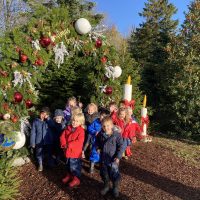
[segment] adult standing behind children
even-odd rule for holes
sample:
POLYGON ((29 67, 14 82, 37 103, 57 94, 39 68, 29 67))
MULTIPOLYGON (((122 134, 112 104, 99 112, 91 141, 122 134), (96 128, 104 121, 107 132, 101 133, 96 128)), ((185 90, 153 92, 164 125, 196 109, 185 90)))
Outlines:
POLYGON ((105 195, 109 190, 110 189, 109 184, 110 180, 112 181, 113 185, 113 193, 114 197, 118 197, 119 195, 119 191, 118 189, 120 180, 119 163, 119 162, 122 157, 122 156, 124 149, 124 143, 120 133, 117 132, 113 130, 114 124, 113 126, 112 118, 110 117, 105 117, 102 121, 102 123, 103 131, 98 134, 97 136, 97 140, 96 147, 99 152, 100 150, 100 157, 101 163, 100 174, 102 179, 104 183, 104 187, 101 191, 101 195, 105 195))
POLYGON ((53 122, 51 118, 50 120, 49 114, 50 116, 50 111, 48 107, 45 107, 41 109, 39 116, 39 118, 36 118, 33 122, 31 132, 30 140, 30 144, 32 148, 35 148, 36 157, 38 164, 38 171, 43 171, 43 161, 45 153, 47 153, 48 159, 48 165, 51 167, 53 165, 52 154, 52 150, 53 136, 51 128, 53 122))

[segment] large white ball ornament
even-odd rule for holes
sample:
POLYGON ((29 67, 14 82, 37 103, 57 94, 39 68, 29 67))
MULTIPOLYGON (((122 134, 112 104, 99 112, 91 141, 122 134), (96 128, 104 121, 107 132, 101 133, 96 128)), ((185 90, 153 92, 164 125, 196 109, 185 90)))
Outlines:
POLYGON ((16 132, 16 142, 14 146, 13 145, 13 149, 18 149, 22 148, 25 144, 26 138, 24 133, 22 132, 16 132))
POLYGON ((114 74, 113 72, 114 78, 119 78, 121 76, 122 72, 122 70, 120 66, 115 66, 114 69, 114 74))
POLYGON ((82 35, 85 34, 89 33, 91 30, 91 26, 90 22, 86 19, 85 18, 82 18, 78 19, 75 23, 75 29, 78 33, 82 35))

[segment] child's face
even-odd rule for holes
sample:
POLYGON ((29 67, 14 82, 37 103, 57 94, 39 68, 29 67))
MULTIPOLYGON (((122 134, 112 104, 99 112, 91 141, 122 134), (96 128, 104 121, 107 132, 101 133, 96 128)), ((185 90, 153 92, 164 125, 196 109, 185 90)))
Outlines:
POLYGON ((132 109, 128 109, 128 115, 132 116, 133 114, 133 110, 132 109))
POLYGON ((106 134, 111 135, 112 135, 113 131, 113 123, 110 121, 106 121, 108 122, 104 122, 103 125, 103 130, 104 130, 106 134))
POLYGON ((72 119, 72 127, 75 128, 81 125, 79 120, 75 117, 72 119))
POLYGON ((120 111, 119 114, 119 118, 121 119, 125 119, 126 114, 125 111, 120 111))
POLYGON ((48 118, 48 114, 45 112, 41 112, 40 114, 40 118, 42 121, 48 118))
POLYGON ((120 108, 125 108, 125 104, 124 103, 120 103, 120 108))
POLYGON ((75 107, 76 105, 76 101, 72 100, 70 100, 68 104, 70 108, 71 107, 75 107))
POLYGON ((101 114, 100 117, 100 121, 102 121, 104 117, 108 116, 105 114, 101 114))
POLYGON ((56 116, 54 119, 56 123, 62 123, 62 121, 63 117, 61 116, 56 116))
POLYGON ((91 115, 95 112, 95 110, 94 106, 89 106, 88 109, 88 114, 91 115))
POLYGON ((112 113, 112 112, 117 110, 116 106, 115 105, 111 105, 109 108, 110 112, 112 113))

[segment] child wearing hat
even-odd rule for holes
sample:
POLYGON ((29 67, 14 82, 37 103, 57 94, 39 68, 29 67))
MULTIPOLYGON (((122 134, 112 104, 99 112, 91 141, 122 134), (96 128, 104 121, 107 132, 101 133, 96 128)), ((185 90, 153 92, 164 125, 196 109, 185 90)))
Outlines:
POLYGON ((66 120, 64 118, 64 114, 62 110, 63 109, 56 109, 54 113, 54 119, 53 117, 54 123, 52 128, 53 134, 53 156, 56 162, 57 165, 60 159, 61 161, 61 159, 64 155, 63 156, 63 152, 60 147, 60 138, 61 134, 64 130, 66 126, 66 120))

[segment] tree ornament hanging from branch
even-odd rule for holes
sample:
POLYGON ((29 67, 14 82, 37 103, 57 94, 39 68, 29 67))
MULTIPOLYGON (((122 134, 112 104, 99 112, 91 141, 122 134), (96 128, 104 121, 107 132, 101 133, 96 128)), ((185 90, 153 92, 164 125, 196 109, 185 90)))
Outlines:
POLYGON ((102 45, 102 40, 99 38, 97 39, 95 44, 96 48, 100 48, 102 45))
POLYGON ((120 66, 114 66, 116 67, 110 66, 106 66, 105 69, 106 71, 105 76, 109 78, 112 78, 114 81, 115 78, 119 78, 121 76, 122 72, 122 70, 120 66))
POLYGON ((35 41, 30 42, 32 43, 32 48, 33 48, 38 51, 42 49, 40 47, 39 43, 40 45, 39 40, 35 40, 35 41))
POLYGON ((48 47, 51 43, 51 39, 49 37, 43 36, 40 38, 39 44, 40 43, 43 48, 44 48, 48 47))
POLYGON ((90 22, 86 19, 85 18, 82 18, 78 19, 75 23, 75 28, 76 32, 82 35, 89 33, 91 30, 91 26, 90 22))
POLYGON ((22 53, 20 53, 19 58, 20 62, 22 63, 26 63, 26 62, 28 58, 28 56, 22 53))
POLYGON ((56 45, 53 49, 53 50, 55 54, 55 62, 58 66, 59 69, 60 67, 60 65, 64 63, 64 57, 65 55, 69 56, 69 52, 67 51, 66 47, 62 41, 61 43, 56 45))
POLYGON ((20 103, 23 99, 23 95, 19 92, 15 92, 14 95, 14 100, 16 103, 20 103))

